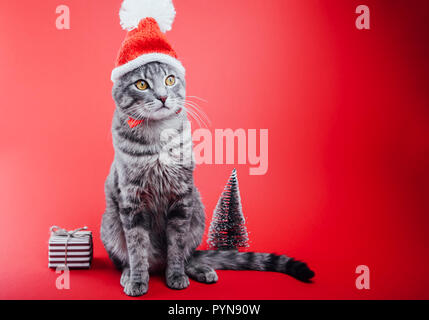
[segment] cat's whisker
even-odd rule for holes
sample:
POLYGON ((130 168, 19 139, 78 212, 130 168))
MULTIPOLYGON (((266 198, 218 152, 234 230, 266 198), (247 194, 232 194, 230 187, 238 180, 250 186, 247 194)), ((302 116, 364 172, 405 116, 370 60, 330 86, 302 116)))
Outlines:
POLYGON ((196 110, 192 110, 188 105, 187 109, 186 109, 188 113, 192 115, 194 119, 198 121, 200 124, 200 128, 202 122, 203 126, 207 128, 208 127, 204 120, 194 111, 196 110))
MULTIPOLYGON (((204 127, 208 128, 209 125, 211 125, 211 121, 207 115, 199 106, 197 102, 178 97, 176 98, 169 98, 170 103, 174 105, 174 107, 181 107, 185 109, 189 115, 200 127, 204 127)), ((131 118, 138 120, 146 120, 145 123, 148 127, 152 114, 158 109, 158 101, 154 100, 141 105, 139 104, 130 107, 127 111, 131 118)), ((207 102, 203 99, 195 96, 186 96, 189 97, 194 97, 202 101, 207 102)))
POLYGON ((197 119, 193 113, 189 112, 188 113, 191 118, 191 119, 195 120, 200 128, 202 127, 202 126, 201 122, 197 119))
POLYGON ((204 99, 197 96, 189 96, 191 95, 185 97, 191 98, 195 98, 199 100, 207 103, 208 101, 204 99))
POLYGON ((141 120, 141 117, 144 115, 138 114, 135 112, 129 112, 131 118, 132 118, 136 120, 141 120))
POLYGON ((143 116, 144 119, 145 115, 142 112, 141 108, 137 108, 128 112, 130 113, 132 117, 138 118, 139 121, 143 116))
POLYGON ((149 127, 150 116, 152 115, 153 110, 151 110, 147 116, 146 119, 145 123, 147 128, 148 127, 149 127))
POLYGON ((155 106, 156 102, 157 101, 153 101, 151 102, 145 103, 143 106, 139 105, 135 105, 131 107, 127 110, 127 112, 130 116, 132 118, 136 120, 148 120, 145 122, 148 122, 151 115, 156 108, 155 106), (147 112, 146 113, 145 115, 143 112, 144 110, 141 109, 145 108, 147 112), (148 115, 147 113, 148 111, 149 113, 148 115))
POLYGON ((203 122, 205 127, 209 127, 208 126, 203 116, 199 114, 198 110, 196 110, 194 106, 189 104, 186 102, 183 104, 187 106, 187 110, 191 111, 203 122))
POLYGON ((191 108, 203 118, 211 125, 211 121, 208 116, 199 106, 196 102, 184 99, 181 100, 183 104, 187 104, 191 108))
MULTIPOLYGON (((198 123, 199 127, 202 127, 201 118, 194 112, 196 111, 194 111, 188 107, 188 108, 184 106, 184 108, 186 111, 191 117, 193 119, 198 123)), ((207 126, 203 121, 204 126, 207 127, 207 126)))
POLYGON ((207 114, 199 107, 197 103, 187 100, 185 101, 194 108, 201 116, 205 118, 206 121, 210 124, 211 124, 211 122, 207 114))
POLYGON ((195 114, 190 110, 183 105, 182 108, 183 106, 183 110, 184 108, 186 112, 191 118, 191 119, 195 120, 199 126, 200 127, 202 127, 201 124, 200 120, 196 118, 195 114))
MULTIPOLYGON (((186 99, 186 101, 194 105, 195 108, 199 110, 199 111, 207 120, 211 125, 211 122, 208 116, 202 109, 197 102, 193 101, 189 99, 186 99)), ((189 98, 195 98, 199 100, 207 103, 208 101, 202 98, 195 96, 186 96, 189 98)))

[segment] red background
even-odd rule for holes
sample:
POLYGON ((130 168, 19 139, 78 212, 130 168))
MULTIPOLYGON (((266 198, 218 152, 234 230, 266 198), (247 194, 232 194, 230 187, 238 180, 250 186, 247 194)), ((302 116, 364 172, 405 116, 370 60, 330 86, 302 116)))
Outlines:
MULTIPOLYGON (((243 204, 251 240, 250 250, 285 253, 307 261, 317 271, 313 284, 304 284, 282 274, 254 272, 219 271, 219 283, 210 286, 192 282, 188 289, 181 291, 168 290, 161 277, 151 277, 149 293, 140 299, 404 299, 428 299, 429 267, 427 227, 429 220, 429 100, 427 86, 429 82, 428 1, 303 1, 175 0, 177 15, 172 31, 167 35, 187 69, 188 93, 206 99, 208 103, 200 103, 212 121, 211 128, 269 128, 269 169, 265 176, 249 176, 248 165, 237 165, 243 204), (355 26, 355 8, 360 4, 367 4, 371 11, 371 30, 358 31, 355 26), (357 290, 355 286, 355 267, 363 263, 371 269, 371 290, 357 290)), ((120 44, 125 34, 120 28, 118 14, 121 1, 0 1, 0 88, 1 92, 0 145, 0 298, 40 298, 63 299, 126 298, 119 284, 120 274, 111 265, 99 239, 100 220, 104 207, 103 184, 113 157, 110 126, 114 105, 111 95, 110 73, 120 44), (70 229, 86 225, 94 232, 94 263, 91 270, 71 271, 71 290, 56 290, 55 285, 56 273, 47 268, 48 227, 55 224, 70 229), (71 30, 60 31, 55 28, 55 8, 62 3, 68 5, 71 13, 71 30)), ((209 222, 216 202, 233 165, 200 165, 195 172, 196 182, 203 196, 209 222)))

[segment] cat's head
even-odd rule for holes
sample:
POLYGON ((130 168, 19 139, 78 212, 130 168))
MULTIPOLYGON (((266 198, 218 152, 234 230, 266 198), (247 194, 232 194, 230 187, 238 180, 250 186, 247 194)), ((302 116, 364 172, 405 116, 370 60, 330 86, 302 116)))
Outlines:
POLYGON ((159 120, 171 117, 177 113, 183 106, 186 97, 185 82, 184 75, 179 71, 173 67, 167 64, 158 62, 150 62, 124 75, 114 83, 112 94, 117 107, 121 112, 134 119, 139 120, 159 120))

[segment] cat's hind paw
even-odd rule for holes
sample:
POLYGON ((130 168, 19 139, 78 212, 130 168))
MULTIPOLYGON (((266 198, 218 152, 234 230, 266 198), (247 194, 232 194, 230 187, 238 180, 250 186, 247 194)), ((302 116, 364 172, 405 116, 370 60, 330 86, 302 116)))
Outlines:
POLYGON ((218 281, 218 277, 216 272, 213 268, 206 266, 188 266, 186 269, 186 273, 193 279, 199 282, 208 284, 215 283, 218 281))
POLYGON ((120 282, 121 286, 125 288, 125 285, 129 282, 130 274, 130 269, 128 268, 124 268, 122 272, 121 279, 120 277, 120 282))

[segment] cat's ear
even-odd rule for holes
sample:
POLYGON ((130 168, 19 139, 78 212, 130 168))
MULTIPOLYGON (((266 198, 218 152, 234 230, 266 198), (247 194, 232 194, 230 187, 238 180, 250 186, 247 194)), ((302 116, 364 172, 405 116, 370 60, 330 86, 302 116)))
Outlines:
POLYGON ((151 18, 155 19, 161 31, 164 32, 171 30, 172 25, 175 17, 176 12, 172 0, 124 0, 119 13, 120 19, 120 23, 123 29, 128 31, 137 28, 141 20, 145 18, 151 18))

